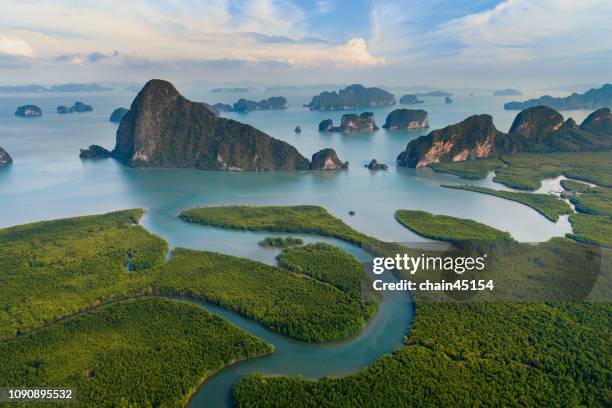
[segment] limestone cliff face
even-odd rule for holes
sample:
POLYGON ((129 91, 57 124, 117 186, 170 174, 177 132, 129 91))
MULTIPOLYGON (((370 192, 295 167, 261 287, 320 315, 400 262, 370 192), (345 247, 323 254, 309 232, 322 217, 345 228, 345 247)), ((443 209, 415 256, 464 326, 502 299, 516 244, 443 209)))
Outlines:
POLYGON ((252 127, 233 120, 218 117, 204 104, 189 101, 180 94, 171 83, 161 80, 152 80, 147 83, 134 100, 129 111, 124 116, 117 131, 116 146, 111 155, 126 165, 137 167, 184 167, 215 170, 256 171, 263 170, 308 170, 311 164, 293 146, 272 137, 252 127))
POLYGON ((341 161, 334 150, 330 148, 326 148, 319 151, 312 156, 311 170, 335 170, 344 169, 348 168, 349 163, 341 161))
POLYGON ((597 110, 592 113, 581 123, 580 128, 584 130, 592 133, 598 135, 608 136, 612 137, 612 114, 610 108, 602 108, 597 110))
POLYGON ((374 118, 374 114, 370 112, 364 112, 359 115, 355 114, 346 114, 342 116, 339 131, 344 132, 370 132, 375 131, 379 129, 376 124, 374 118))
POLYGON ((609 109, 601 109, 593 113, 578 127, 572 118, 564 121, 563 116, 554 110, 543 105, 524 110, 517 115, 508 134, 498 131, 493 124, 491 115, 475 115, 457 124, 435 131, 411 141, 397 159, 399 165, 410 167, 424 167, 432 163, 460 161, 479 158, 498 157, 503 154, 509 154, 520 152, 546 153, 608 150, 612 149, 612 133, 610 129, 611 117, 609 109))
POLYGON ((398 164, 402 166, 421 168, 433 163, 456 161, 488 157, 496 155, 501 151, 511 150, 509 140, 505 134, 497 130, 490 115, 474 115, 457 124, 448 126, 442 129, 430 132, 427 136, 423 136, 410 142, 405 151, 400 154, 397 159, 398 164))
POLYGON ((12 159, 10 155, 2 148, 0 146, 0 167, 2 167, 8 165, 12 163, 12 159))
POLYGON ((383 128, 393 130, 410 129, 414 129, 429 128, 428 115, 426 111, 421 109, 416 110, 406 109, 396 109, 389 113, 383 126, 383 128))

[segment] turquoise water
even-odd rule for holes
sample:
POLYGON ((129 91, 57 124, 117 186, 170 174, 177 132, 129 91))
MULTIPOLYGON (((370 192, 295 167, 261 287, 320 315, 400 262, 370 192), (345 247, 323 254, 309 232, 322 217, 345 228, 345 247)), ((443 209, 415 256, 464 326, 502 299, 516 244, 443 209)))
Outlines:
MULTIPOLYGON (((230 231, 182 223, 176 216, 181 210, 199 205, 248 204, 319 204, 358 230, 384 240, 407 242, 424 240, 397 224, 393 216, 396 209, 418 209, 476 220, 509 232, 520 241, 538 241, 565 234, 571 230, 566 217, 553 224, 528 207, 492 196, 440 188, 440 184, 464 183, 459 178, 426 170, 395 168, 395 159, 409 141, 428 131, 379 131, 372 134, 321 134, 316 130, 320 121, 327 118, 339 121, 342 112, 325 113, 311 112, 300 106, 309 100, 311 92, 274 92, 286 96, 292 106, 288 110, 225 115, 255 126, 275 137, 293 144, 306 158, 325 146, 334 148, 341 159, 351 162, 349 171, 329 172, 295 172, 237 173, 211 172, 183 169, 137 170, 124 167, 112 160, 82 162, 78 157, 79 149, 92 144, 113 148, 116 125, 107 121, 114 107, 129 106, 135 93, 113 92, 91 94, 0 95, 0 145, 12 155, 15 164, 0 170, 0 227, 36 221, 138 207, 146 208, 143 226, 169 240, 170 245, 221 252, 273 263, 278 250, 260 248, 256 243, 268 234, 230 231), (59 116, 54 113, 57 105, 72 104, 77 99, 94 106, 94 112, 59 116), (38 104, 46 114, 41 118, 18 118, 13 116, 16 107, 28 103, 38 104), (374 158, 391 166, 389 172, 371 172, 362 166, 374 158), (296 125, 301 125, 302 134, 292 132, 296 125)), ((226 368, 207 382, 193 399, 192 406, 220 406, 228 403, 232 384, 246 372, 261 371, 270 374, 299 374, 315 378, 325 375, 340 375, 358 370, 399 346, 409 327, 412 309, 408 299, 386 297, 372 322, 356 337, 334 344, 310 345, 285 338, 233 313, 214 307, 210 309, 276 346, 273 354, 226 368)), ((503 111, 504 97, 472 96, 458 94, 451 105, 444 104, 442 98, 430 98, 420 107, 428 111, 432 128, 442 127, 478 113, 492 114, 499 129, 507 131, 516 112, 503 111)), ((190 93, 185 94, 193 100, 232 102, 245 95, 215 95, 190 93)), ((366 261, 368 256, 359 249, 335 240, 326 239, 366 261)), ((391 108, 372 108, 380 127, 391 108)), ((571 116, 580 122, 589 112, 571 112, 571 116)), ((501 188, 489 179, 474 183, 501 188)), ((256 100, 273 94, 248 94, 256 100)), ((309 242, 322 239, 303 236, 309 242)))

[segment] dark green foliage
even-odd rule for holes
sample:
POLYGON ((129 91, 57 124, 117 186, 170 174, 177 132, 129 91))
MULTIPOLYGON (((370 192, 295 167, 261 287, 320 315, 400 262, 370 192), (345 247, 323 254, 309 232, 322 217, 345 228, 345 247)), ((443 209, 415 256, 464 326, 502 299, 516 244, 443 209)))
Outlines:
POLYGON ((356 332, 365 325, 365 312, 363 303, 352 298, 334 287, 280 268, 271 266, 254 261, 211 252, 176 249, 173 253, 171 260, 162 267, 157 279, 152 284, 154 292, 164 294, 181 294, 205 300, 238 312, 288 336, 307 341, 316 342, 340 339, 356 332))
POLYGON ((297 206, 236 206, 202 207, 183 211, 179 216, 183 221, 231 229, 293 233, 306 233, 337 238, 358 245, 376 240, 355 230, 319 206, 301 205, 297 206))
POLYGON ((602 215, 590 215, 579 213, 570 215, 569 220, 572 225, 573 233, 566 234, 566 236, 579 242, 602 245, 612 249, 612 216, 602 215))
POLYGON ((406 109, 395 109, 387 115, 383 128, 388 129, 412 129, 425 128, 429 127, 428 120, 428 115, 426 111, 421 109, 416 110, 406 109))
POLYGON ((577 187, 582 191, 572 190, 575 193, 570 197, 570 201, 575 205, 576 211, 593 215, 603 215, 612 216, 612 189, 590 187, 582 184, 588 188, 581 187, 577 187))
POLYGON ((0 387, 75 388, 77 400, 70 406, 85 407, 151 406, 183 407, 190 396, 204 379, 227 364, 271 352, 274 348, 223 319, 212 315, 199 306, 190 303, 152 298, 141 298, 104 306, 28 335, 0 343, 0 387))
MULTIPOLYGON (((364 300, 368 303, 375 303, 371 291, 371 283, 365 272, 361 263, 351 255, 334 246, 323 243, 316 243, 297 248, 290 248, 283 251, 277 258, 279 266, 294 272, 310 276, 320 281, 328 283, 345 292, 355 299, 364 300)), ((369 313, 373 313, 376 309, 374 304, 369 313)))
POLYGON ((259 245, 264 247, 287 248, 293 246, 298 246, 303 244, 303 240, 299 238, 287 237, 266 237, 261 242, 260 240, 259 245))
POLYGON ((592 188, 590 185, 581 182, 577 182, 572 180, 570 180, 565 179, 560 181, 561 186, 567 191, 573 192, 573 193, 577 192, 582 193, 586 192, 592 188))
POLYGON ((515 201, 528 206, 534 209, 543 215, 548 219, 555 222, 559 219, 559 215, 569 214, 573 212, 571 208, 566 202, 551 194, 538 194, 497 190, 484 187, 469 185, 463 185, 459 186, 453 185, 443 185, 443 187, 476 192, 500 197, 508 200, 515 201))
POLYGON ((238 407, 400 407, 531 406, 606 406, 609 402, 610 375, 609 322, 612 309, 608 303, 565 303, 549 304, 527 303, 483 304, 418 303, 414 322, 406 342, 407 346, 378 360, 371 366, 354 375, 311 381, 296 377, 265 377, 258 374, 247 376, 238 383, 235 392, 238 407))
POLYGON ((0 339, 11 337, 21 331, 44 324, 102 301, 126 296, 144 286, 149 276, 149 268, 162 264, 167 248, 166 241, 149 233, 142 226, 134 225, 140 218, 143 210, 127 210, 99 216, 90 216, 35 223, 0 230, 0 339), (127 273, 126 264, 130 257, 132 273, 127 273))
POLYGON ((379 88, 372 87, 366 88, 359 84, 355 84, 349 86, 342 90, 329 92, 325 91, 318 95, 313 97, 309 105, 310 110, 328 111, 365 108, 376 106, 395 105, 396 102, 393 94, 379 88))
POLYGON ((398 210, 395 214, 397 221, 409 229, 427 238, 451 242, 475 241, 486 242, 496 242, 511 241, 512 238, 509 233, 500 231, 484 224, 471 220, 442 215, 435 215, 424 211, 408 210, 398 210))
POLYGON ((500 159, 476 159, 474 160, 469 160, 456 162, 438 163, 433 163, 429 166, 436 171, 455 175, 467 179, 483 179, 487 177, 490 172, 501 168, 504 164, 500 159))

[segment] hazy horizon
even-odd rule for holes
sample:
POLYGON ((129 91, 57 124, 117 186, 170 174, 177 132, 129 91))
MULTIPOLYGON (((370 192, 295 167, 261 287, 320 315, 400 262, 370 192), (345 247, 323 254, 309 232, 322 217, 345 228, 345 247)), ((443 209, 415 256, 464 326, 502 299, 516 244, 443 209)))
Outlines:
POLYGON ((121 2, 96 2, 91 0, 27 1, 7 0, 0 18, 0 85, 108 82, 142 83, 151 78, 161 78, 184 84, 195 81, 212 86, 251 85, 307 86, 359 83, 392 87, 552 89, 559 86, 586 88, 611 82, 612 48, 610 44, 612 2, 595 0, 581 2, 544 0, 535 2, 523 0, 435 1, 360 0, 356 1, 293 0, 215 1, 173 0, 121 2))

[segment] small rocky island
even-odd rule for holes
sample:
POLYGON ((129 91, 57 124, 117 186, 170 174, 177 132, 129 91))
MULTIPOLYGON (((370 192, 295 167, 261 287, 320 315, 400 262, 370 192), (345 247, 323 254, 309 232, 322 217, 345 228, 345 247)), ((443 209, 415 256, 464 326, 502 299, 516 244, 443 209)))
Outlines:
POLYGON ((247 112, 262 110, 280 110, 287 109, 289 105, 285 97, 280 96, 276 96, 265 99, 258 102, 241 98, 238 102, 234 103, 232 110, 236 112, 246 113, 247 112))
POLYGON ((93 107, 82 102, 78 101, 73 105, 69 107, 62 105, 57 107, 56 109, 58 114, 79 113, 85 112, 89 112, 93 111, 93 107))
POLYGON ((505 88, 507 89, 496 90, 493 92, 493 96, 519 96, 523 94, 518 90, 509 88, 505 88))
POLYGON ((395 105, 396 101, 394 95, 382 89, 374 87, 367 88, 359 84, 355 84, 349 86, 342 90, 329 92, 325 91, 318 95, 313 97, 311 102, 307 106, 311 110, 325 111, 348 110, 380 106, 386 106, 395 105))
POLYGON ((321 150, 314 154, 313 153, 310 170, 333 170, 348 169, 349 162, 342 162, 338 157, 334 149, 328 148, 321 150))
POLYGON ((383 126, 384 129, 395 130, 416 129, 429 128, 428 115, 426 111, 421 109, 416 110, 404 109, 396 109, 389 113, 383 126))
POLYGON ((110 116, 109 121, 115 123, 120 123, 123 118, 125 115, 129 110, 129 109, 121 107, 116 109, 112 112, 110 116))
POLYGON ((503 154, 511 154, 519 152, 533 152, 542 153, 607 150, 612 149, 612 116, 608 108, 602 108, 590 114, 579 127, 572 118, 565 120, 559 112, 545 106, 537 106, 522 111, 516 116, 508 133, 504 133, 496 129, 491 115, 474 115, 459 123, 437 130, 409 142, 405 150, 397 158, 398 165, 418 168, 427 166, 432 163, 461 161, 482 158, 499 157, 503 154))
POLYGON ((370 163, 364 166, 370 170, 376 171, 383 170, 388 170, 388 166, 387 165, 383 163, 379 163, 376 159, 373 159, 369 162, 370 163))
POLYGON ((520 110, 541 105, 547 106, 553 109, 560 110, 593 109, 598 109, 604 107, 612 107, 612 84, 604 84, 601 88, 591 89, 584 94, 572 93, 570 96, 558 98, 547 95, 534 99, 530 99, 523 102, 517 102, 515 101, 504 104, 504 109, 509 110, 520 110))
POLYGON ((297 133, 301 133, 302 130, 300 126, 299 125, 295 127, 294 132, 297 133))
POLYGON ((408 94, 410 95, 403 95, 400 99, 399 103, 402 104, 410 105, 415 104, 421 104, 425 103, 424 101, 419 99, 416 95, 408 94))
POLYGON ((446 96, 445 99, 445 104, 449 104, 453 103, 453 100, 448 96, 446 96))
POLYGON ((0 167, 3 167, 8 165, 12 163, 12 159, 10 155, 1 147, 0 148, 0 167))
POLYGON ((35 105, 25 105, 17 108, 16 113, 15 111, 15 116, 22 117, 38 117, 42 116, 42 112, 41 108, 35 105))
POLYGON ((373 112, 364 112, 359 115, 355 114, 346 114, 342 116, 340 127, 334 127, 331 119, 327 119, 319 123, 319 132, 373 132, 379 129, 375 122, 373 112))
MULTIPOLYGON (((251 126, 229 119, 219 117, 204 104, 193 102, 183 97, 170 82, 160 80, 150 80, 138 94, 120 124, 116 134, 116 145, 110 155, 121 163, 133 167, 174 167, 234 171, 293 170, 310 170, 310 161, 302 156, 294 147, 285 142, 275 139, 251 126)), ((107 150, 95 145, 81 152, 81 158, 98 158, 107 157, 107 150)))
POLYGON ((90 145, 88 149, 81 149, 79 157, 84 160, 93 160, 110 158, 112 156, 111 152, 104 148, 98 145, 90 145))

